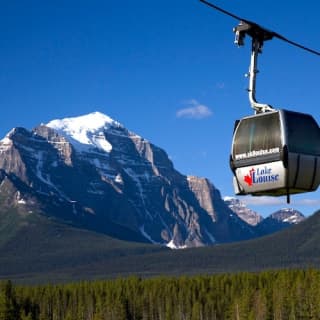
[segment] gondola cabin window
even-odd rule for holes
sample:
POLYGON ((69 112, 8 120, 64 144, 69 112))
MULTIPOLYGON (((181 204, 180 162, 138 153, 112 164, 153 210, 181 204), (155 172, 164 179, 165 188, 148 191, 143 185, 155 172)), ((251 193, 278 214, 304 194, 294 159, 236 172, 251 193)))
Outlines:
POLYGON ((320 131, 318 125, 311 115, 298 113, 290 111, 285 111, 285 118, 287 137, 287 143, 289 152, 314 155, 320 155, 320 131))
POLYGON ((268 154, 279 153, 282 146, 281 126, 278 112, 268 114, 258 115, 242 119, 236 130, 234 138, 233 151, 233 160, 241 160, 256 157, 268 155, 268 154))

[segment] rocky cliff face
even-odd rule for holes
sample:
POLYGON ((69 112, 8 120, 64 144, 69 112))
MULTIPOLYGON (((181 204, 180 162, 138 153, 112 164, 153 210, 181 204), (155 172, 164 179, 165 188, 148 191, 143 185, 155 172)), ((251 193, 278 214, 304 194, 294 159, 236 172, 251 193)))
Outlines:
POLYGON ((240 218, 247 223, 253 226, 255 226, 259 224, 263 219, 263 217, 256 212, 247 207, 244 203, 239 200, 239 199, 231 197, 225 197, 224 200, 225 202, 232 211, 240 218))
POLYGON ((1 182, 0 193, 7 196, 7 202, 20 201, 20 205, 30 212, 35 208, 43 214, 54 216, 68 223, 108 234, 120 238, 138 241, 147 241, 163 244, 175 248, 209 245, 215 243, 227 242, 252 238, 254 234, 251 227, 231 211, 221 198, 219 191, 206 179, 186 176, 175 170, 166 153, 162 150, 105 115, 97 112, 85 116, 52 121, 46 125, 42 125, 30 131, 23 128, 14 128, 0 143, 0 169, 4 180, 9 179, 16 187, 11 189, 1 182))

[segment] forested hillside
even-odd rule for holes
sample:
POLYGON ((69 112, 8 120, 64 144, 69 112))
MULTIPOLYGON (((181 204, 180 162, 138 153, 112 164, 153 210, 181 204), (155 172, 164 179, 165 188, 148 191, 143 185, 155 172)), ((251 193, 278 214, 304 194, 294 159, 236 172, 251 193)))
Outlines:
POLYGON ((142 279, 135 277, 109 281, 83 282, 73 284, 31 287, 13 287, 10 281, 2 283, 0 293, 0 319, 12 320, 41 319, 70 320, 101 320, 105 319, 116 320, 156 320, 160 319, 173 320, 179 319, 190 320, 206 319, 214 320, 235 319, 254 320, 271 319, 275 320, 286 319, 320 319, 320 270, 308 269, 310 270, 286 270, 255 273, 223 274, 219 275, 170 278, 161 277, 149 279, 142 279))

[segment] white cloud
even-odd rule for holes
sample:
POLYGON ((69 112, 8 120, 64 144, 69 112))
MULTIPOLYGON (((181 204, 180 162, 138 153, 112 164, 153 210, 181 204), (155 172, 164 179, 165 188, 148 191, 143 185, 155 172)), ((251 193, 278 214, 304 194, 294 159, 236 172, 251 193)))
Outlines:
POLYGON ((248 197, 240 198, 240 200, 244 203, 249 206, 266 206, 283 205, 287 202, 286 201, 284 198, 280 197, 281 198, 275 197, 262 196, 258 196, 256 197, 248 197))
POLYGON ((193 99, 185 103, 187 107, 179 110, 175 113, 178 118, 180 118, 201 119, 209 117, 212 115, 212 112, 207 106, 200 104, 197 100, 193 99))
POLYGON ((216 84, 216 88, 221 90, 225 88, 225 83, 223 82, 219 82, 217 83, 216 84))
POLYGON ((295 205, 312 206, 320 206, 320 199, 300 199, 302 200, 293 201, 293 202, 295 205))
MULTIPOLYGON (((278 205, 280 206, 287 205, 285 196, 283 197, 275 197, 261 196, 253 197, 247 196, 249 197, 244 197, 239 199, 248 206, 273 206, 278 205)), ((291 198, 291 203, 288 205, 293 206, 320 206, 320 199, 300 199, 296 200, 293 198, 291 198)))

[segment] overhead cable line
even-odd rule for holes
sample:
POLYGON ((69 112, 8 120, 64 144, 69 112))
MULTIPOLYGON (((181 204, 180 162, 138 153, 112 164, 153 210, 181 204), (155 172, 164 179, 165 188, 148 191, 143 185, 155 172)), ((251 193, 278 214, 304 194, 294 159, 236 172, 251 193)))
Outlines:
POLYGON ((220 7, 219 7, 212 3, 205 0, 201 0, 199 1, 218 11, 237 20, 240 20, 240 23, 238 27, 234 28, 234 32, 236 32, 236 42, 239 46, 243 45, 243 41, 245 34, 247 34, 252 37, 256 37, 257 36, 262 37, 260 41, 269 40, 274 37, 279 39, 301 49, 313 54, 320 56, 320 52, 316 50, 307 47, 291 40, 287 38, 276 32, 268 30, 262 27, 256 23, 238 16, 220 7))

